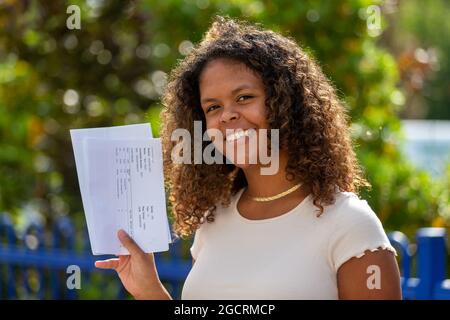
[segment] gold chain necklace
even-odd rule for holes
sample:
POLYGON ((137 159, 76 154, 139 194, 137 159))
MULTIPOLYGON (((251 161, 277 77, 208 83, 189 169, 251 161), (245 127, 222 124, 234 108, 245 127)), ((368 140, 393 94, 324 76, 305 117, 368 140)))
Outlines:
POLYGON ((285 196, 293 192, 299 188, 303 184, 301 183, 298 184, 283 192, 273 196, 265 197, 251 197, 252 200, 259 202, 265 202, 275 200, 285 196))

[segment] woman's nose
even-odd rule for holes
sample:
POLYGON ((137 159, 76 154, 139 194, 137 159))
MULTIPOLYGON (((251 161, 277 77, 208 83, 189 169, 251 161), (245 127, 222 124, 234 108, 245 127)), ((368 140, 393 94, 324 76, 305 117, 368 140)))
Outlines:
POLYGON ((227 123, 234 120, 238 120, 240 116, 239 113, 230 108, 228 110, 225 108, 222 114, 220 119, 221 123, 227 123))

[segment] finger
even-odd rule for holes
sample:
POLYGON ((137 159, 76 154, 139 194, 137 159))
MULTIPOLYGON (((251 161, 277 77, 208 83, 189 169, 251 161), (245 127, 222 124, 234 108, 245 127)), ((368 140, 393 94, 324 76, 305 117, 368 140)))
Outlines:
POLYGON ((119 265, 119 259, 115 258, 113 259, 103 260, 95 261, 95 267, 102 269, 116 269, 119 265))
POLYGON ((120 229, 118 232, 118 236, 120 241, 124 247, 128 250, 131 255, 141 255, 144 253, 141 249, 135 242, 124 230, 120 229))

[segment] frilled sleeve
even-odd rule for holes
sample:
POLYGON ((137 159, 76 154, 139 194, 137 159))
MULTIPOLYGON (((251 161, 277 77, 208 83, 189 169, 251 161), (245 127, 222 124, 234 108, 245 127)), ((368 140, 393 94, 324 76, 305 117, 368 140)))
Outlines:
POLYGON ((396 251, 390 243, 380 220, 365 200, 361 200, 355 194, 347 197, 339 207, 335 216, 335 222, 333 230, 329 240, 328 251, 330 261, 336 273, 341 265, 353 257, 361 258, 367 250, 374 251, 381 249, 390 251, 397 255, 396 251))

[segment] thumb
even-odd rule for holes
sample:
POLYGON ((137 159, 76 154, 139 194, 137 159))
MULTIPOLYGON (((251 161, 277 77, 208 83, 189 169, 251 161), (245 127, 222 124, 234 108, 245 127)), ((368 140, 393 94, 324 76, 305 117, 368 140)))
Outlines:
POLYGON ((144 252, 142 250, 128 234, 122 229, 121 228, 118 232, 118 237, 123 246, 128 250, 131 255, 142 255, 144 252))
POLYGON ((95 267, 102 269, 117 269, 117 268, 119 264, 119 259, 115 258, 113 259, 103 260, 95 261, 95 267))

